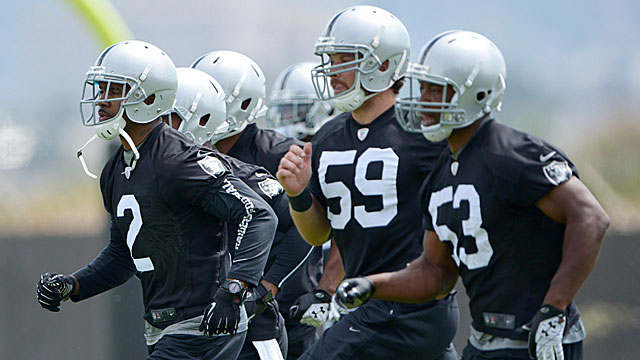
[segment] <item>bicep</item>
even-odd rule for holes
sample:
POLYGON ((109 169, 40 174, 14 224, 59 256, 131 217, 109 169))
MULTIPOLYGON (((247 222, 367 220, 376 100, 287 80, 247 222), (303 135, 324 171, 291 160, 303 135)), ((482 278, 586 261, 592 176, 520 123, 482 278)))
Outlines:
POLYGON ((574 176, 557 186, 547 193, 535 203, 536 207, 547 216, 557 222, 566 224, 568 219, 580 214, 584 214, 590 210, 601 211, 600 205, 593 195, 589 190, 577 177, 574 176))
POLYGON ((440 272, 445 274, 449 277, 457 277, 457 266, 452 256, 452 250, 446 243, 442 242, 434 231, 426 230, 423 241, 424 250, 422 255, 425 259, 427 261, 435 266, 440 272))

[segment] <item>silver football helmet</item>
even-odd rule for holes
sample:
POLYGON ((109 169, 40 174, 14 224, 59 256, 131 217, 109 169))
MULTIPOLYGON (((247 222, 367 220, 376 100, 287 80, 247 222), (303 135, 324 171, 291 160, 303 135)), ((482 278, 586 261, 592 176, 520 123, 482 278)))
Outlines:
POLYGON ((201 145, 221 134, 226 134, 232 125, 227 119, 226 112, 225 94, 221 86, 214 78, 199 70, 190 68, 177 68, 178 86, 175 104, 171 111, 179 117, 181 121, 177 129, 191 140, 201 145))
POLYGON ((232 136, 244 130, 248 124, 264 114, 266 110, 264 103, 266 94, 265 77, 259 66, 250 58, 242 54, 232 51, 214 51, 199 57, 190 67, 205 72, 217 80, 221 85, 226 96, 227 115, 232 118, 232 124, 227 133, 220 136, 217 140, 232 136))
POLYGON ((302 62, 288 66, 277 76, 272 86, 271 92, 267 100, 268 111, 265 118, 267 125, 290 136, 302 139, 308 136, 313 136, 324 123, 335 116, 337 112, 329 102, 318 100, 312 81, 311 72, 318 64, 311 62, 302 62))
POLYGON ((372 97, 377 93, 389 89, 395 82, 403 77, 407 69, 410 55, 410 40, 408 32, 402 22, 392 14, 383 9, 372 6, 353 6, 338 13, 331 19, 325 28, 323 34, 315 45, 315 54, 321 56, 322 63, 311 72, 318 97, 322 100, 332 100, 337 109, 346 112, 350 112, 358 108, 368 99, 372 97), (351 88, 337 95, 332 94, 330 83, 331 76, 339 73, 356 70, 355 80, 351 88), (355 59, 349 62, 333 65, 329 56, 338 53, 354 53, 355 59), (388 60, 388 67, 383 71, 379 68, 388 60), (368 95, 364 91, 372 93, 368 95))
POLYGON ((449 31, 435 36, 422 50, 417 64, 411 64, 406 77, 409 81, 409 98, 396 99, 395 107, 397 118, 406 131, 423 133, 427 139, 436 142, 448 138, 454 129, 466 127, 493 110, 500 111, 502 99, 506 86, 506 64, 502 54, 495 44, 482 35, 468 31, 449 31), (421 101, 421 88, 433 83, 443 87, 441 101, 421 101), (426 126, 422 124, 425 118, 434 115, 439 117, 439 123, 426 126), (447 92, 448 88, 453 88, 453 98, 447 102, 447 92))
POLYGON ((96 134, 77 152, 86 173, 93 178, 97 177, 90 173, 82 157, 82 150, 96 138, 111 140, 120 135, 127 141, 134 152, 134 161, 128 170, 132 171, 139 156, 138 152, 130 137, 124 130, 126 124, 124 114, 132 122, 142 124, 153 121, 173 106, 177 84, 177 76, 174 63, 165 52, 153 45, 142 41, 130 40, 114 44, 104 50, 86 74, 84 90, 80 104, 80 111, 84 126, 95 126, 96 134), (118 112, 108 119, 101 119, 100 104, 109 103, 119 103, 118 112), (122 89, 114 94, 115 88, 122 89))

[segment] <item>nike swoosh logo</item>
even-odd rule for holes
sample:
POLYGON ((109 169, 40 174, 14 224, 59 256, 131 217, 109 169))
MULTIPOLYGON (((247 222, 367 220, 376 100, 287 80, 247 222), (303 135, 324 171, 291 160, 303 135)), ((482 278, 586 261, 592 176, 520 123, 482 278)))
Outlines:
POLYGON ((362 331, 357 329, 356 329, 351 326, 349 327, 349 331, 355 332, 359 332, 358 333, 362 331))
POLYGON ((548 155, 543 155, 541 154, 539 158, 540 162, 545 162, 549 160, 555 153, 556 155, 556 151, 553 151, 547 154, 548 155))

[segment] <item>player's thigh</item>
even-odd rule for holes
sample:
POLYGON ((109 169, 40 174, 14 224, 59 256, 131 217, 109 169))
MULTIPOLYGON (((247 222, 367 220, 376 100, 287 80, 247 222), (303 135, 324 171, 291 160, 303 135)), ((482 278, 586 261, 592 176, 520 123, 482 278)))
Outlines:
POLYGON ((313 344, 316 338, 316 328, 307 325, 303 325, 297 322, 297 324, 289 320, 286 323, 287 334, 288 338, 288 347, 287 360, 295 360, 306 350, 313 344))
MULTIPOLYGON (((302 355, 299 359, 364 359, 368 360, 379 359, 434 359, 445 352, 457 330, 458 320, 458 308, 454 298, 447 301, 412 306, 403 304, 373 300, 365 304, 355 311, 347 315, 323 334, 317 342, 302 355)), ((456 359, 457 355, 454 350, 451 359, 456 359)))
MULTIPOLYGON (((513 359, 518 360, 530 360, 527 349, 504 349, 488 351, 482 351, 472 346, 472 345, 468 343, 463 352, 462 360, 509 360, 513 359)), ((577 343, 563 345, 564 359, 567 360, 582 360, 583 356, 582 345, 583 345, 582 341, 577 343)))
POLYGON ((384 340, 387 346, 391 345, 390 349, 396 354, 401 354, 407 358, 449 360, 457 360, 459 356, 451 344, 459 326, 459 311, 457 302, 453 294, 442 300, 427 304, 418 304, 414 305, 393 303, 394 316, 388 329, 384 334, 384 340))
POLYGON ((165 335, 154 345, 147 360, 214 360, 235 360, 240 352, 246 333, 242 332, 235 335, 214 337, 214 336, 173 335, 165 335))

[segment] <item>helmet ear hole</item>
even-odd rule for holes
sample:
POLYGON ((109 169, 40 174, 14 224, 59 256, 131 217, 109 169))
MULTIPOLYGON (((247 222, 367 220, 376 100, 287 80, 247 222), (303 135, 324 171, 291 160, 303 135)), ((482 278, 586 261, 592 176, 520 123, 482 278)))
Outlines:
POLYGON ((487 96, 487 93, 484 91, 480 91, 476 93, 476 100, 479 102, 483 101, 487 96))
POLYGON ((155 94, 153 94, 149 96, 144 100, 144 102, 146 105, 151 105, 155 102, 155 98, 156 98, 155 94))
POLYGON ((251 102, 251 100, 253 99, 250 98, 246 99, 242 102, 240 107, 242 110, 246 110, 249 106, 251 102))
POLYGON ((207 115, 202 116, 199 121, 199 125, 205 127, 208 122, 210 118, 210 114, 205 114, 207 115))

